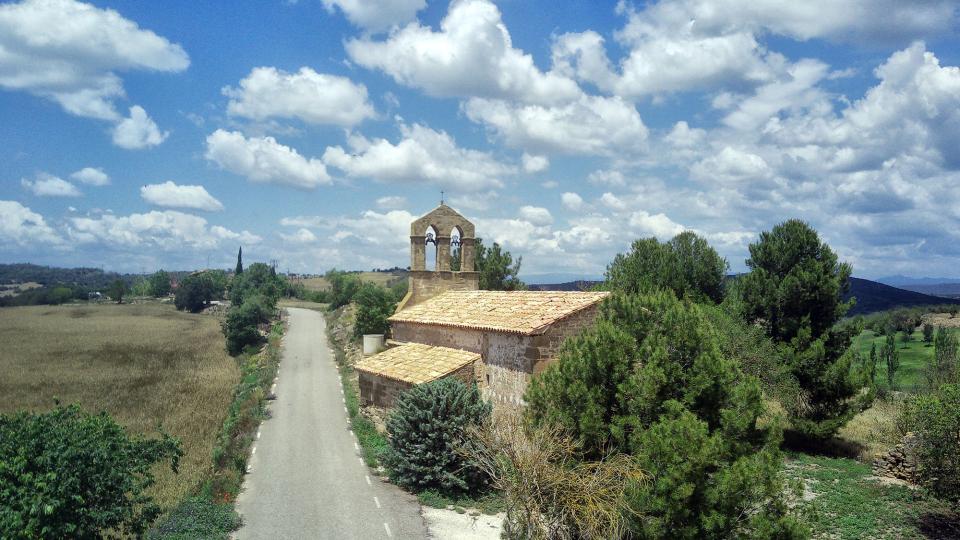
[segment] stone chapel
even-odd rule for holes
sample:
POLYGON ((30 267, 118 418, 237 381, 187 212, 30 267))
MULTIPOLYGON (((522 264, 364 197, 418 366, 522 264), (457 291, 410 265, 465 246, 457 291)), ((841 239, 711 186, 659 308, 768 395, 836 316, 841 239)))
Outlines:
POLYGON ((484 396, 497 407, 522 405, 524 392, 531 376, 540 372, 554 359, 563 340, 594 321, 600 303, 608 293, 601 292, 497 291, 479 290, 479 274, 475 269, 475 229, 473 223, 442 202, 437 208, 412 223, 410 237, 411 261, 408 292, 390 319, 392 335, 386 350, 361 360, 355 367, 358 373, 362 402, 389 408, 400 393, 415 385, 446 377, 456 377, 467 382, 476 382, 484 396), (460 270, 451 270, 451 248, 460 249, 460 270), (427 250, 435 252, 436 268, 427 268, 427 250))

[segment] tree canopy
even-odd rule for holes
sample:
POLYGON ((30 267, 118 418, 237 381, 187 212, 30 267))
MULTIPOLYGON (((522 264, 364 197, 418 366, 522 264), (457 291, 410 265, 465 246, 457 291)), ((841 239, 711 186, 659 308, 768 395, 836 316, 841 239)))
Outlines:
POLYGON ((719 302, 723 299, 724 279, 729 264, 701 237, 691 231, 684 231, 663 244, 653 237, 634 241, 629 252, 617 255, 607 269, 604 286, 612 290, 628 293, 648 293, 658 289, 672 290, 678 297, 688 296, 697 301, 719 302))
POLYGON ((526 285, 519 279, 518 275, 523 258, 518 256, 515 262, 510 252, 502 249, 500 245, 495 242, 489 248, 484 245, 481 238, 476 238, 475 243, 475 255, 476 269, 479 273, 479 290, 497 290, 508 291, 525 289, 526 285))

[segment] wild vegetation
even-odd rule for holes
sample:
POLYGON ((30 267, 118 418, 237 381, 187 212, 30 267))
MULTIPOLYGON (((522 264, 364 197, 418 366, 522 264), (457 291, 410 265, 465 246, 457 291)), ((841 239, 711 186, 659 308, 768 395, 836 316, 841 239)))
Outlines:
POLYGON ((105 411, 133 436, 158 437, 162 431, 180 440, 184 452, 176 475, 168 467, 156 469, 156 483, 146 491, 162 509, 169 510, 200 483, 209 469, 214 443, 241 372, 234 361, 226 354, 216 318, 182 313, 167 305, 127 305, 105 304, 85 306, 38 306, 0 309, 0 342, 5 344, 0 360, 0 396, 0 413, 11 414, 21 411, 40 413, 54 409, 57 400, 64 404, 79 404, 85 412, 105 411))
POLYGON ((105 413, 91 416, 73 404, 68 407, 59 406, 49 412, 0 415, 0 486, 0 535, 6 538, 94 538, 111 531, 140 536, 162 510, 145 491, 154 483, 152 468, 156 463, 170 461, 169 467, 175 474, 182 451, 177 440, 165 434, 156 439, 131 436, 105 413))

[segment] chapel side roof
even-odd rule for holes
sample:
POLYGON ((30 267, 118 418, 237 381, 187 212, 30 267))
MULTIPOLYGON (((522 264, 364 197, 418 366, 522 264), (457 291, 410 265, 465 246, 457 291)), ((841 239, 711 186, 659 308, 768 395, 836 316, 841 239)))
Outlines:
POLYGON ((480 359, 480 354, 452 348, 416 343, 406 343, 361 360, 355 364, 354 369, 371 373, 384 377, 416 385, 438 379, 480 359))
POLYGON ((526 335, 534 335, 542 333, 552 324, 602 301, 609 293, 603 292, 520 291, 448 291, 414 306, 404 309, 390 317, 389 321, 474 329, 526 335))

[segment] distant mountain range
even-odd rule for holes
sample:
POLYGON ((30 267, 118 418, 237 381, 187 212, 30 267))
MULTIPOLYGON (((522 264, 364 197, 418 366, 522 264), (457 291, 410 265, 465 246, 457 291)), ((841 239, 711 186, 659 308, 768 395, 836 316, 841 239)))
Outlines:
MULTIPOLYGON (((854 307, 847 315, 857 315, 892 309, 898 307, 907 307, 946 304, 960 304, 960 299, 941 297, 896 287, 865 279, 851 277, 850 290, 844 298, 856 297, 857 301, 854 307)), ((563 283, 541 283, 527 285, 532 290, 576 291, 589 289, 600 281, 594 280, 573 280, 563 283)))
POLYGON ((901 288, 908 286, 922 286, 948 284, 960 284, 960 278, 926 277, 912 277, 900 275, 895 275, 878 278, 876 281, 888 285, 901 288))

